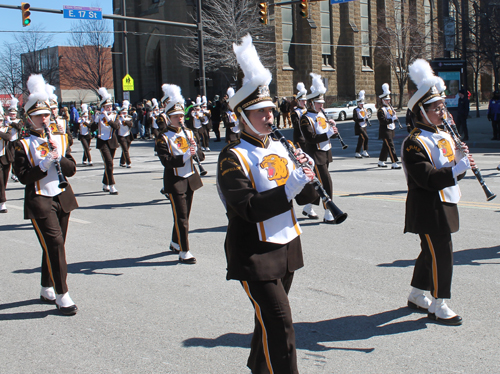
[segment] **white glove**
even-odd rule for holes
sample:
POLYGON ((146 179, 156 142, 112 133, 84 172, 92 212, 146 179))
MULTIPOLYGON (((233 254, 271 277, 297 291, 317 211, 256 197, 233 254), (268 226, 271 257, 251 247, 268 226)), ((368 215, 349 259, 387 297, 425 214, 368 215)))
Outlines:
POLYGON ((327 135, 330 139, 335 133, 335 131, 336 127, 330 126, 328 130, 327 131, 327 135))
POLYGON ((465 156, 454 166, 452 168, 453 177, 455 178, 459 175, 470 169, 471 169, 470 162, 467 156, 465 156))
POLYGON ((49 153, 39 164, 40 169, 44 172, 46 172, 50 167, 53 163, 55 159, 53 158, 53 154, 51 153, 49 153))
POLYGON ((307 166, 312 170, 314 170, 315 163, 313 159, 306 153, 300 148, 296 148, 298 149, 298 154, 296 155, 300 155, 303 154, 307 159, 307 166))
POLYGON ((184 154, 183 158, 183 162, 185 163, 192 157, 191 152, 191 147, 189 147, 187 151, 184 154))
POLYGON ((305 185, 310 182, 309 178, 305 174, 301 168, 292 171, 285 185, 285 191, 288 201, 291 201, 297 194, 301 192, 305 185))

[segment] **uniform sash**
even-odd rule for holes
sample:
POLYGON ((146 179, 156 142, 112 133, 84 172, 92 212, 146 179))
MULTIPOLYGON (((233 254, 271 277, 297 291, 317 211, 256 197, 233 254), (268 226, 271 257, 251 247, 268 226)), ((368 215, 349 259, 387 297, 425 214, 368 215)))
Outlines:
MULTIPOLYGON (((416 134, 415 139, 422 145, 435 168, 440 169, 444 167, 452 167, 456 165, 455 159, 456 155, 455 150, 454 143, 451 137, 448 133, 439 130, 435 133, 420 129, 421 130, 420 134, 416 134)), ((442 202, 457 204, 459 201, 462 194, 455 178, 455 185, 453 186, 447 187, 439 191, 440 198, 442 202)))
MULTIPOLYGON (((101 140, 106 141, 112 138, 113 133, 113 129, 108 123, 105 117, 99 117, 98 126, 98 136, 101 140)), ((114 121, 116 115, 112 113, 108 116, 114 121)))
POLYGON ((387 124, 387 129, 391 130, 395 130, 395 125, 394 121, 395 121, 397 117, 395 112, 390 108, 385 106, 384 106, 381 108, 384 113, 386 118, 393 121, 391 123, 387 124))
MULTIPOLYGON (((330 126, 325 116, 321 113, 307 112, 306 115, 309 119, 309 121, 313 128, 316 134, 323 134, 327 132, 330 126)), ((318 149, 323 151, 327 151, 331 149, 331 144, 329 138, 327 141, 321 142, 317 144, 318 149)))
MULTIPOLYGON (((23 145, 25 153, 29 156, 29 161, 32 167, 38 166, 41 161, 45 158, 50 151, 46 138, 43 138, 32 135, 28 137, 21 139, 21 144, 23 145)), ((35 182, 35 192, 39 195, 51 197, 58 195, 65 190, 58 188, 59 180, 55 166, 52 164, 47 171, 47 175, 43 178, 35 182)), ((57 153, 61 156, 65 156, 68 145, 68 138, 66 134, 52 134, 51 139, 57 144, 57 153)))
MULTIPOLYGON (((174 156, 184 156, 185 153, 189 151, 189 142, 184 135, 182 131, 176 132, 170 130, 163 133, 162 136, 164 140, 168 145, 170 153, 174 156)), ((187 178, 195 173, 195 171, 192 157, 190 157, 188 161, 181 167, 173 168, 174 175, 184 178, 187 178)), ((185 129, 189 137, 193 139, 193 134, 191 130, 185 129)))
POLYGON ((363 121, 361 122, 359 122, 359 126, 363 128, 367 126, 366 119, 366 109, 357 107, 356 109, 358 117, 359 118, 363 119, 363 121))
MULTIPOLYGON (((294 170, 295 166, 288 156, 286 149, 278 141, 271 141, 268 148, 258 148, 242 139, 239 144, 230 149, 238 158, 246 175, 252 183, 253 187, 260 193, 285 184, 291 172, 294 170)), ((256 223, 260 241, 281 244, 286 244, 302 233, 301 229, 298 223, 293 209, 261 222, 256 223)))

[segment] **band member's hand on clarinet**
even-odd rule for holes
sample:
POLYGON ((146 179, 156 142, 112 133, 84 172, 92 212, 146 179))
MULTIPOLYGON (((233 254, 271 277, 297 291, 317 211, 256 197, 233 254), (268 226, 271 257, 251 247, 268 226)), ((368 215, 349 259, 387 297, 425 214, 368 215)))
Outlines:
POLYGON ((338 130, 337 128, 334 120, 329 120, 330 127, 329 128, 327 132, 328 137, 333 137, 337 135, 338 134, 338 130))
POLYGON ((312 181, 314 177, 314 172, 310 169, 306 167, 301 168, 297 168, 292 171, 289 176, 285 185, 285 191, 288 201, 291 201, 295 196, 301 192, 305 185, 312 181))

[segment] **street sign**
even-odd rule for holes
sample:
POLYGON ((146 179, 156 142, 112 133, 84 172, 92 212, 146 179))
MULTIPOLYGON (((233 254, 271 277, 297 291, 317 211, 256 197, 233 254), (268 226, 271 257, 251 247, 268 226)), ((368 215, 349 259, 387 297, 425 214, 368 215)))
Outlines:
POLYGON ((64 18, 77 19, 102 20, 102 8, 91 7, 71 6, 63 5, 63 14, 64 18))
POLYGON ((122 83, 123 91, 134 91, 134 81, 132 77, 128 74, 122 79, 122 83))
POLYGON ((351 1, 355 1, 353 0, 331 0, 331 2, 330 0, 331 4, 338 4, 347 2, 351 1))
POLYGON ((128 92, 123 92, 123 99, 126 100, 130 101, 130 92, 126 91, 128 92))

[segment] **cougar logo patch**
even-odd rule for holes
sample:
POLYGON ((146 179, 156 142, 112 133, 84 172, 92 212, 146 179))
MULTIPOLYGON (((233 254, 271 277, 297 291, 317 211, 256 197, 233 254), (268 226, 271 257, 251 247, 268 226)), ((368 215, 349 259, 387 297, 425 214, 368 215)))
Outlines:
POLYGON ((438 147, 442 153, 444 157, 448 158, 448 161, 451 162, 454 158, 454 153, 452 148, 449 142, 445 139, 442 139, 438 141, 438 147))
POLYGON ((189 147, 187 141, 184 137, 177 137, 174 142, 177 146, 177 148, 178 148, 184 152, 186 152, 187 151, 189 147))
POLYGON ((35 149, 40 153, 41 157, 45 157, 50 151, 49 146, 48 148, 48 143, 45 143, 41 144, 35 149))
POLYGON ((52 134, 53 133, 59 132, 59 129, 56 123, 51 123, 49 126, 49 128, 52 134))
POLYGON ((277 155, 273 154, 264 157, 263 161, 259 164, 262 169, 267 169, 267 177, 269 181, 276 181, 277 185, 280 186, 285 184, 289 176, 288 167, 287 169, 288 160, 277 155))
POLYGON ((326 119, 322 117, 317 117, 317 121, 319 126, 323 129, 326 129, 327 125, 326 124, 326 119))

